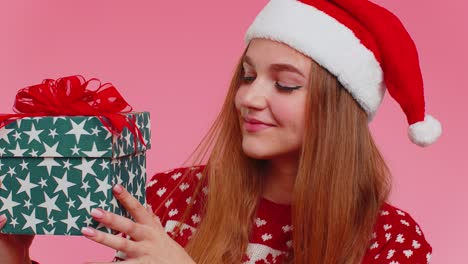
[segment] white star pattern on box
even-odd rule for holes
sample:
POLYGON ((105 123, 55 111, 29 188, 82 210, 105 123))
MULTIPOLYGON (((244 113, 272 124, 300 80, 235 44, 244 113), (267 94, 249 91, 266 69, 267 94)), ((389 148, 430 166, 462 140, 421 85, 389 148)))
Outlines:
POLYGON ((90 214, 92 208, 90 208, 94 206, 98 203, 93 202, 91 199, 91 193, 88 193, 87 197, 83 197, 79 196, 77 197, 81 200, 81 204, 78 209, 86 209, 86 211, 90 214))
POLYGON ((68 217, 66 219, 60 220, 61 222, 66 224, 67 226, 66 232, 70 232, 70 229, 74 228, 78 230, 77 222, 80 217, 80 215, 76 216, 72 216, 70 212, 68 212, 68 217))
POLYGON ((51 147, 44 143, 45 152, 40 155, 43 157, 62 157, 62 155, 61 154, 57 152, 57 148, 59 143, 58 141, 54 146, 51 147))
POLYGON ((0 140, 4 140, 6 143, 10 144, 10 141, 8 135, 13 131, 15 130, 13 129, 7 129, 6 127, 2 127, 1 129, 0 127, 0 140))
POLYGON ((10 192, 7 198, 0 197, 0 201, 1 201, 3 205, 1 209, 2 213, 3 211, 7 211, 11 214, 9 215, 13 215, 13 208, 21 204, 16 202, 14 202, 12 196, 12 192, 10 192))
POLYGON ((43 222, 42 220, 36 218, 36 214, 35 210, 37 209, 33 209, 31 214, 30 215, 22 214, 24 218, 26 221, 25 225, 23 226, 23 230, 30 228, 32 229, 34 233, 37 233, 36 228, 37 225, 43 222))
POLYGON ((30 163, 26 163, 24 159, 20 165, 21 166, 21 170, 27 170, 28 168, 28 164, 30 163))
POLYGON ((57 120, 61 119, 66 121, 67 119, 63 116, 55 116, 57 117, 53 117, 53 122, 54 126, 55 124, 57 121, 57 120))
POLYGON ((68 196, 68 189, 73 186, 75 185, 75 183, 69 182, 67 173, 66 171, 62 178, 60 178, 53 176, 57 184, 57 186, 54 192, 54 194, 61 191, 67 198, 68 196))
POLYGON ((54 225, 56 222, 53 217, 49 217, 51 218, 48 218, 48 222, 47 225, 54 226, 54 225))
POLYGON ((8 175, 6 174, 2 175, 0 175, 0 182, 2 182, 2 184, 0 186, 0 190, 4 190, 6 191, 7 189, 5 183, 5 177, 8 175))
POLYGON ((103 171, 104 170, 109 169, 109 162, 103 159, 100 165, 103 171))
POLYGON ((140 183, 138 183, 137 186, 137 190, 135 194, 135 196, 139 199, 141 199, 143 196, 141 189, 143 189, 140 187, 142 187, 140 183))
POLYGON ((103 131, 99 130, 100 129, 96 126, 95 128, 91 128, 92 132, 91 135, 99 136, 99 133, 103 131))
POLYGON ((7 173, 11 175, 10 176, 16 175, 15 167, 9 167, 9 169, 7 173))
POLYGON ((46 235, 54 235, 55 233, 55 228, 54 228, 49 231, 44 227, 43 228, 43 233, 46 235))
POLYGON ((75 207, 74 204, 75 201, 71 199, 69 199, 66 203, 68 206, 68 208, 74 208, 75 207))
POLYGON ((105 131, 106 135, 105 140, 109 139, 110 137, 111 139, 112 133, 110 131, 106 130, 105 131))
POLYGON ((58 135, 58 133, 56 131, 56 129, 49 129, 50 133, 48 135, 54 139, 56 138, 54 137, 58 135))
POLYGON ((148 175, 147 174, 146 169, 146 164, 145 160, 147 159, 143 159, 143 161, 141 165, 140 166, 141 175, 144 176, 148 175))
POLYGON ((25 200, 24 203, 24 207, 26 207, 29 211, 30 207, 31 206, 32 206, 31 202, 29 201, 31 200, 25 200))
POLYGON ((133 134, 129 133, 125 136, 125 138, 127 145, 131 146, 130 145, 132 144, 131 137, 132 139, 132 135, 133 134))
POLYGON ((31 197, 31 189, 38 187, 38 185, 30 182, 30 174, 29 172, 24 180, 23 180, 18 177, 16 177, 16 178, 20 184, 20 188, 17 193, 18 194, 22 193, 23 192, 27 192, 25 193, 29 196, 27 197, 31 197))
POLYGON ((17 127, 21 127, 22 121, 23 120, 27 120, 28 119, 33 120, 30 118, 26 117, 22 119, 17 119, 16 121, 17 127))
POLYGON ((85 179, 85 176, 89 174, 95 176, 96 176, 96 174, 92 167, 96 161, 97 160, 93 159, 88 160, 88 158, 82 158, 82 164, 80 165, 75 166, 74 168, 82 171, 82 179, 85 179))
POLYGON ((75 145, 72 149, 71 147, 72 153, 72 155, 81 155, 79 153, 81 149, 77 147, 79 146, 75 145))
POLYGON ((17 227, 15 226, 18 225, 17 218, 11 218, 11 220, 9 224, 13 226, 13 228, 17 227))
POLYGON ((88 181, 83 181, 83 183, 81 187, 80 188, 84 190, 86 193, 87 191, 90 187, 88 183, 88 181))
POLYGON ((48 187, 47 186, 47 180, 43 178, 41 178, 41 182, 40 180, 39 184, 41 187, 42 188, 48 187))
POLYGON ((69 170, 72 164, 70 162, 68 158, 67 160, 63 162, 63 169, 68 170, 69 170))
POLYGON ((106 200, 101 200, 98 206, 103 209, 105 209, 110 206, 108 205, 106 200))
POLYGON ((88 226, 92 224, 92 218, 90 217, 86 217, 86 219, 82 222, 88 226))
MULTIPOLYGON (((122 136, 118 137, 120 142, 113 142, 109 132, 96 117, 43 117, 31 119, 26 118, 0 129, 0 179, 3 183, 0 187, 0 214, 5 213, 10 220, 1 232, 15 232, 31 234, 81 235, 80 228, 87 225, 97 226, 97 222, 89 216, 91 209, 98 207, 131 217, 111 194, 112 184, 121 183, 138 199, 143 203, 145 199, 146 152, 133 153, 133 136, 126 127, 122 136)), ((145 150, 137 139, 138 149, 145 150)), ((145 118, 139 118, 137 122, 146 122, 145 118)), ((141 131, 144 136, 147 131, 141 131)), ((102 230, 110 231, 107 227, 102 230)), ((138 125, 143 127, 146 123, 138 125)))
POLYGON ((84 127, 86 123, 86 120, 84 120, 80 123, 78 124, 76 123, 72 120, 70 120, 73 128, 69 131, 64 134, 68 134, 75 135, 76 139, 76 143, 79 144, 82 135, 90 135, 90 133, 85 130, 84 127))
POLYGON ((50 215, 53 209, 59 212, 61 211, 59 207, 56 205, 57 201, 57 199, 59 195, 57 195, 54 197, 50 198, 47 194, 48 193, 44 193, 44 200, 46 201, 38 206, 41 207, 45 208, 47 212, 47 216, 51 216, 50 215))
POLYGON ((44 158, 42 162, 37 165, 38 167, 43 166, 47 168, 48 174, 50 177, 52 170, 52 168, 55 167, 60 167, 60 164, 57 162, 56 162, 54 158, 44 158))
POLYGON ((95 178, 96 182, 98 183, 98 187, 95 191, 95 193, 102 192, 107 199, 107 194, 110 189, 111 191, 112 186, 108 183, 108 179, 101 180, 97 178, 95 178))
POLYGON ((16 139, 14 140, 17 141, 21 139, 21 132, 15 131, 14 135, 12 136, 16 139))
POLYGON ((107 150, 103 151, 98 151, 98 150, 95 143, 93 143, 92 149, 89 151, 83 151, 81 152, 85 154, 89 157, 100 157, 104 156, 107 152, 107 150))
POLYGON ((33 122, 32 125, 31 130, 27 131, 23 131, 29 136, 28 144, 32 144, 30 143, 34 140, 38 142, 38 143, 42 143, 42 142, 39 136, 44 130, 37 130, 33 122))
POLYGON ((111 204, 113 207, 114 208, 118 208, 119 206, 118 202, 115 198, 114 196, 111 200, 111 204))
POLYGON ((17 143, 16 146, 16 148, 11 150, 7 150, 10 152, 16 157, 20 157, 24 155, 23 154, 29 149, 21 149, 19 145, 19 143, 17 143))
POLYGON ((38 155, 38 151, 37 151, 33 149, 31 149, 30 153, 31 157, 37 157, 38 155))
POLYGON ((130 169, 129 171, 128 169, 129 179, 129 186, 131 183, 132 185, 135 178, 136 175, 134 174, 132 169, 130 169))
POLYGON ((123 184, 123 180, 122 179, 120 171, 117 175, 116 179, 116 183, 119 184, 123 184))

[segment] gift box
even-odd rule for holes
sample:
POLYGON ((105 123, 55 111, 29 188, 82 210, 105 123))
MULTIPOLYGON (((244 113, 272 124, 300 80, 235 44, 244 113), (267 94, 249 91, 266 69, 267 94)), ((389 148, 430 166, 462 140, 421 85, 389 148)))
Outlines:
POLYGON ((0 214, 6 214, 8 220, 1 232, 11 234, 79 235, 82 227, 91 226, 107 233, 116 233, 91 218, 90 211, 98 207, 111 212, 131 218, 127 211, 115 198, 112 193, 113 184, 120 183, 143 204, 145 204, 146 164, 146 152, 150 147, 150 116, 148 112, 129 112, 121 115, 128 120, 132 120, 136 130, 125 127, 117 134, 111 132, 106 118, 101 116, 48 116, 22 117, 0 128, 0 179, 2 183, 0 190, 0 214))

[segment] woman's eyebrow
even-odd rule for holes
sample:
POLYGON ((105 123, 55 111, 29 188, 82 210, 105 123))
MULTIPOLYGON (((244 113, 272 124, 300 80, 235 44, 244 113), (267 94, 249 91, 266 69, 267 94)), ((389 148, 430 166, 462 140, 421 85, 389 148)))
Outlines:
MULTIPOLYGON (((286 64, 280 63, 282 64, 271 64, 269 68, 270 68, 271 71, 279 72, 280 71, 287 71, 296 73, 300 75, 305 78, 304 74, 298 69, 292 65, 290 64, 286 64)), ((250 57, 246 55, 247 56, 244 56, 243 62, 247 63, 248 65, 252 66, 254 65, 251 58, 250 57)))

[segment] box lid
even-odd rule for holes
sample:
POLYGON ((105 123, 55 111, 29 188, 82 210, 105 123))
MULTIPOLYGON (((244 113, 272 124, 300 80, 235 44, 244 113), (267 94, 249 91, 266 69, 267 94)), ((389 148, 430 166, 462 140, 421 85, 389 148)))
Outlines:
MULTIPOLYGON (((17 120, 0 129, 0 157, 89 157, 93 158, 102 157, 112 158, 125 156, 135 153, 134 142, 134 137, 126 127, 119 136, 113 136, 102 123, 97 116, 48 116, 46 117, 30 117, 17 120)), ((137 139, 136 142, 137 152, 142 152, 151 148, 150 137, 151 139, 151 125, 149 112, 132 112, 124 115, 136 117, 137 126, 140 130, 145 143, 146 147, 137 139)))

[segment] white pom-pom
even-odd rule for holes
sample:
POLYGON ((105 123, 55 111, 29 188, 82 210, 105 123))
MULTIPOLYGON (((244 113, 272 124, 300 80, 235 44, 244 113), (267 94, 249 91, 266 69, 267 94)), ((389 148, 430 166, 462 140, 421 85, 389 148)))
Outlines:
POLYGON ((425 120, 423 121, 417 122, 409 126, 408 135, 411 141, 416 144, 422 147, 425 147, 435 142, 440 136, 442 132, 442 127, 439 121, 430 115, 425 115, 425 120))

